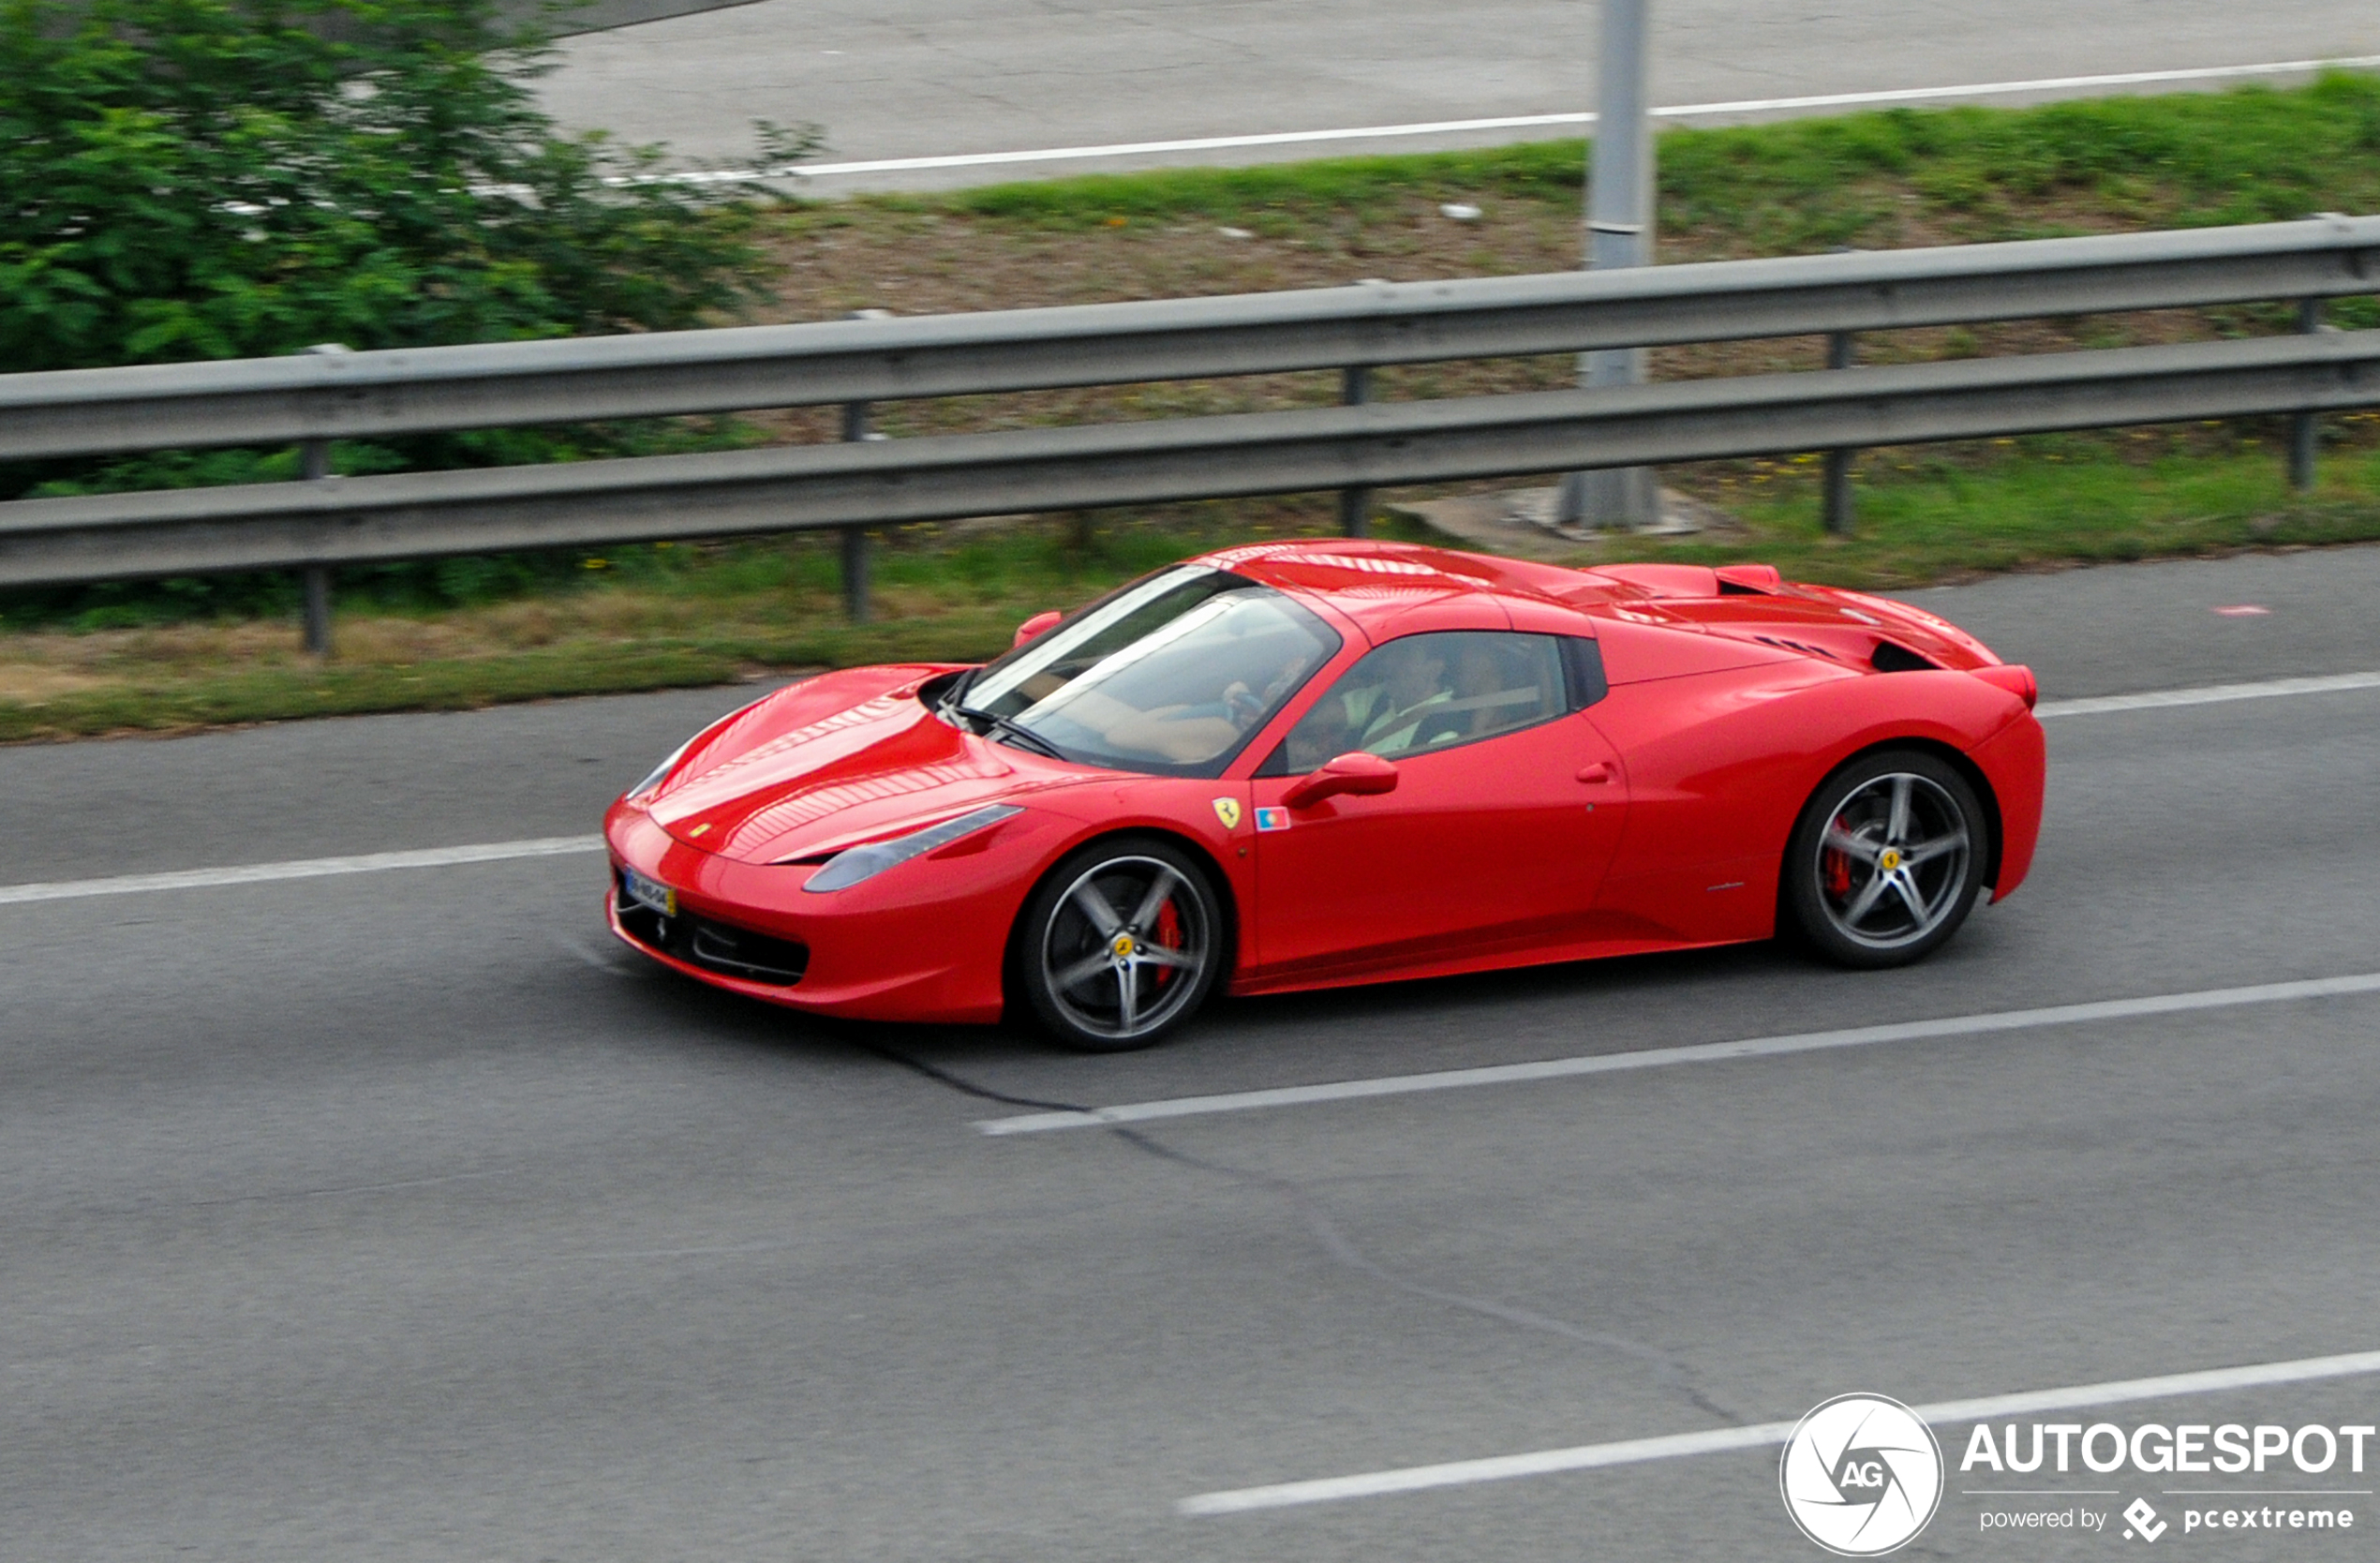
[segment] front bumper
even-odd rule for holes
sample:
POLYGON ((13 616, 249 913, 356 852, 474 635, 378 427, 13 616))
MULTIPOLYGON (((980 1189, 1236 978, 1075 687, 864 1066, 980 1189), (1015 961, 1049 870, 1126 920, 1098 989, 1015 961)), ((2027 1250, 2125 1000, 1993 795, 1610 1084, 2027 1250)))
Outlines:
POLYGON ((805 945, 686 911, 674 917, 632 899, 621 886, 617 870, 610 915, 614 932, 633 945, 681 969, 694 969, 699 975, 777 990, 796 987, 807 971, 810 952, 805 945))
POLYGON ((1002 975, 1007 934, 1031 880, 1029 868, 1019 883, 1017 851, 987 851, 983 842, 945 859, 931 854, 848 890, 812 896, 800 888, 811 867, 738 862, 678 842, 642 811, 616 804, 604 824, 611 870, 605 915, 614 934, 645 956, 706 984, 772 1004, 846 1018, 934 1023, 989 1023, 1003 1014, 1002 975), (624 896, 619 874, 628 867, 675 891, 678 915, 663 918, 624 896))

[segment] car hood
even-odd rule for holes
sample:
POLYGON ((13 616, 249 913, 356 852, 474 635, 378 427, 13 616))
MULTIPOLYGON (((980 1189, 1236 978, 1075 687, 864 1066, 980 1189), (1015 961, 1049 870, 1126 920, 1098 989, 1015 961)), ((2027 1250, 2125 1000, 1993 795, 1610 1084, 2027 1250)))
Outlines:
POLYGON ((933 823, 989 803, 1084 780, 1084 774, 963 733, 938 718, 916 697, 919 685, 946 668, 904 666, 860 669, 827 675, 779 692, 726 719, 700 737, 645 806, 671 837, 709 853, 753 863, 821 858, 845 847, 933 823))

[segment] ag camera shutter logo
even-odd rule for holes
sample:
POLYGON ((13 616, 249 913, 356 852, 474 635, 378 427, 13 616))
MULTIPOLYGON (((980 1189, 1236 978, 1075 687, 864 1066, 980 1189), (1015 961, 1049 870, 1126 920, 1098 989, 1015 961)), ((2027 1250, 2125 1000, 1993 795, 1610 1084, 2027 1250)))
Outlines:
POLYGON ((1869 1394, 1846 1394, 1822 1403, 1801 1419, 1787 1441, 1780 1464, 1780 1491, 1789 1515, 1811 1542, 1838 1556, 1879 1556, 1898 1549, 1921 1533, 1935 1514, 1942 1494, 1944 1463, 1940 1445, 1927 1424, 1906 1406, 1890 1398, 1869 1394))

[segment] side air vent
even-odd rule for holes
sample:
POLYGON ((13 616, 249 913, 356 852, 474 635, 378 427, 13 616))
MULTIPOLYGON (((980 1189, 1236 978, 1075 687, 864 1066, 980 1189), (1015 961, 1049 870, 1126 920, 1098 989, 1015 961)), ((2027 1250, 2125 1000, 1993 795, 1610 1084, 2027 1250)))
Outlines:
POLYGON ((1889 640, 1879 640, 1871 658, 1871 665, 1879 672, 1888 673, 1939 669, 1939 664, 1918 653, 1889 640))

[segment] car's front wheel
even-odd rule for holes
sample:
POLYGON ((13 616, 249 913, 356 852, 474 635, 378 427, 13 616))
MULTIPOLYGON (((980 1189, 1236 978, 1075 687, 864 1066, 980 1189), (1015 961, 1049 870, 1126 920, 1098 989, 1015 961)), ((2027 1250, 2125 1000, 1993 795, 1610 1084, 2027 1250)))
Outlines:
POLYGON ((1794 926, 1818 952, 1847 967, 1882 968, 1918 960, 1949 939, 1972 908, 1989 858, 1989 820, 1965 778, 1942 760, 1921 751, 1890 751, 1864 757, 1837 772, 1812 796, 1793 831, 1784 864, 1784 897, 1794 926))
POLYGON ((1223 923, 1216 897, 1201 869, 1183 851, 1161 840, 1121 838, 1090 844, 1066 857, 1046 879, 1026 905, 1016 944, 1017 975, 1035 1017, 1060 1042, 1083 1050, 1118 1051, 1151 1046, 1192 1016, 1211 993, 1225 958, 1223 923))

